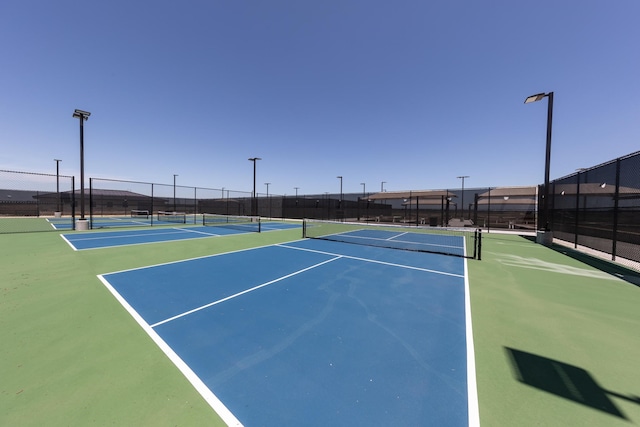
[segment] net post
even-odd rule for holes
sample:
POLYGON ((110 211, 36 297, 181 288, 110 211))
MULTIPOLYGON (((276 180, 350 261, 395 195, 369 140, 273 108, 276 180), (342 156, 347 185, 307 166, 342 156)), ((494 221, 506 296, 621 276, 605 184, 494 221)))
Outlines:
POLYGON ((479 228, 477 232, 478 234, 477 255, 477 259, 480 260, 481 260, 482 239, 482 230, 480 229, 479 228))
POLYGON ((302 228, 302 237, 305 238, 306 238, 307 232, 306 234, 307 220, 305 219, 303 219, 302 228))

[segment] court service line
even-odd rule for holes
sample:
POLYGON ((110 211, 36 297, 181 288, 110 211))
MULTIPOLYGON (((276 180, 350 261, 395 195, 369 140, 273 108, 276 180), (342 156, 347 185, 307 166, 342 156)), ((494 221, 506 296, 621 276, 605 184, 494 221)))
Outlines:
POLYGON ((466 277, 463 275, 435 270, 405 265, 381 261, 358 257, 339 254, 324 251, 285 245, 287 244, 278 244, 274 246, 276 246, 291 249, 311 252, 340 257, 348 259, 360 260, 361 261, 379 264, 397 267, 415 270, 437 274, 462 278, 466 277))
MULTIPOLYGON (((393 240, 394 242, 411 244, 419 246, 426 246, 431 247, 433 246, 438 247, 458 249, 463 249, 459 246, 455 245, 450 245, 438 243, 418 242, 411 241, 397 240, 393 240)), ((402 233, 402 234, 390 237, 391 238, 379 238, 362 236, 342 234, 350 238, 357 239, 379 241, 393 241, 390 239, 394 239, 408 233, 402 233)))
POLYGON ((163 324, 202 310, 218 304, 267 286, 289 278, 302 273, 342 258, 342 256, 335 256, 335 257, 303 269, 294 272, 273 280, 242 291, 224 298, 193 309, 161 321, 154 324, 150 325, 151 329, 163 324))
POLYGON ((383 240, 392 240, 398 237, 400 237, 406 234, 408 234, 408 232, 402 232, 404 233, 397 234, 386 239, 383 240))

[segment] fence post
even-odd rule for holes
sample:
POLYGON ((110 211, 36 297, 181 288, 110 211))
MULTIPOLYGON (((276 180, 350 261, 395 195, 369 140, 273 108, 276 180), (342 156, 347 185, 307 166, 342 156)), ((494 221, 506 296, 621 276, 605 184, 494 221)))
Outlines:
POLYGON ((613 226, 612 241, 612 260, 615 261, 616 259, 617 245, 617 238, 619 207, 620 178, 621 166, 621 160, 619 157, 616 161, 616 180, 614 198, 613 226))

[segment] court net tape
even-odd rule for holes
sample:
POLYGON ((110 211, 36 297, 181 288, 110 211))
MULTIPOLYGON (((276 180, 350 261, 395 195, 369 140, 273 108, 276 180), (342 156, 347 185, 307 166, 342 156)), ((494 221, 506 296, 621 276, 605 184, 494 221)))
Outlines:
POLYGON ((261 224, 260 217, 254 216, 239 216, 229 215, 207 214, 203 214, 203 220, 202 224, 205 226, 224 227, 247 232, 261 232, 261 224))
POLYGON ((303 237, 308 238, 328 240, 363 245, 412 251, 433 253, 477 259, 481 259, 481 231, 476 229, 425 227, 394 225, 387 225, 313 220, 305 219, 303 223, 303 237))

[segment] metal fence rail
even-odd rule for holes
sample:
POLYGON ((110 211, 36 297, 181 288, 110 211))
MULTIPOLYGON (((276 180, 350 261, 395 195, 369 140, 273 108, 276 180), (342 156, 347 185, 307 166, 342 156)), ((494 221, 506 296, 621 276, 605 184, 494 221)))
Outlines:
POLYGON ((550 191, 552 195, 550 211, 551 217, 551 227, 554 237, 574 244, 574 247, 582 246, 611 255, 612 260, 622 258, 640 263, 640 151, 588 169, 581 170, 571 175, 552 181, 550 191))

